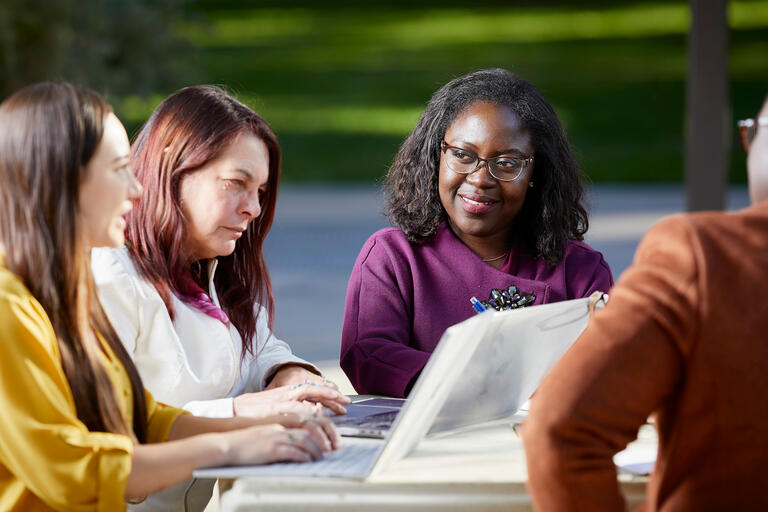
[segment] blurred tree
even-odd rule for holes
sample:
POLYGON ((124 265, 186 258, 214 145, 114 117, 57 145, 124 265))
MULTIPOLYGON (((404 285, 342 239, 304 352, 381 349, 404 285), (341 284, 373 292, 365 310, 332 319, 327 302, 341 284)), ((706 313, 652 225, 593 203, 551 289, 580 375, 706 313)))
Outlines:
POLYGON ((159 87, 174 85, 174 78, 184 71, 178 68, 187 60, 175 58, 185 50, 185 43, 177 37, 171 25, 182 17, 184 0, 147 1, 140 0, 1 0, 0 5, 0 97, 4 97, 26 84, 42 80, 69 80, 112 95, 131 93, 145 94, 159 87))

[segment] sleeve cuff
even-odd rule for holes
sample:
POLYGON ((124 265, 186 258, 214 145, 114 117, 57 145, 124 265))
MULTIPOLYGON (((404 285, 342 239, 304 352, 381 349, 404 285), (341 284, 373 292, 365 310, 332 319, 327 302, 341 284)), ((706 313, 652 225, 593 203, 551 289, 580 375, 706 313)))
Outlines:
POLYGON ((131 471, 132 461, 133 446, 131 445, 127 452, 123 450, 103 450, 99 462, 99 468, 98 472, 100 479, 98 494, 98 506, 97 510, 107 512, 107 511, 122 510, 125 508, 125 496, 127 481, 131 471))
POLYGON ((150 419, 147 430, 147 442, 150 443, 164 442, 168 440, 170 430, 175 421, 181 416, 190 413, 189 411, 165 405, 166 404, 157 403, 154 413, 150 419))
POLYGON ((192 401, 185 404, 183 408, 196 416, 218 418, 229 418, 234 416, 234 409, 233 398, 222 398, 222 399, 199 401, 192 401))
POLYGON ((131 471, 131 461, 133 450, 133 442, 126 436, 103 432, 70 432, 63 435, 64 441, 72 446, 98 451, 97 465, 92 466, 95 470, 96 494, 98 501, 96 510, 101 511, 125 510, 125 493, 128 477, 131 471))
POLYGON ((318 376, 322 376, 322 372, 314 365, 295 356, 288 359, 281 359, 267 366, 268 369, 264 372, 260 384, 260 389, 262 390, 266 388, 266 387, 278 371, 283 367, 288 365, 299 366, 304 368, 313 373, 317 374, 318 376))

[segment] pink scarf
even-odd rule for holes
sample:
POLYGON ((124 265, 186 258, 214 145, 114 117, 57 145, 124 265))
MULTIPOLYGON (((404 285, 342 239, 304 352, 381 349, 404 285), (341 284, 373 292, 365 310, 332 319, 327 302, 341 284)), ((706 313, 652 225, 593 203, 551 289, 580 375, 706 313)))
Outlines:
POLYGON ((214 303, 211 298, 195 281, 188 270, 180 271, 175 276, 180 289, 174 290, 174 294, 183 302, 220 321, 225 325, 229 325, 229 319, 226 313, 214 303))

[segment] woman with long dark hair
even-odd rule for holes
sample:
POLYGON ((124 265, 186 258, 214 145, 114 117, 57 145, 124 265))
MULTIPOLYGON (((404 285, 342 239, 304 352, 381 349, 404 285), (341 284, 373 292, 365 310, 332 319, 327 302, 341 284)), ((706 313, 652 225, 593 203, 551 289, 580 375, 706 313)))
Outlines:
POLYGON ((190 478, 194 468, 219 465, 267 463, 278 460, 306 461, 315 459, 339 440, 332 426, 324 419, 290 413, 269 418, 200 418, 158 403, 144 389, 141 378, 99 302, 89 264, 91 248, 98 246, 119 246, 124 242, 125 216, 141 189, 128 166, 129 143, 123 126, 99 94, 67 84, 42 83, 26 87, 0 104, 0 393, 0 473, 4 482, 0 489, 0 506, 5 510, 122 510, 127 500, 137 499, 190 478))
POLYGON ((596 290, 608 291, 613 282, 610 270, 602 255, 581 241, 588 225, 580 170, 554 109, 534 86, 504 69, 488 69, 454 79, 435 93, 411 134, 402 145, 386 177, 388 219, 395 227, 376 232, 363 246, 349 282, 342 338, 341 365, 358 392, 405 397, 446 328, 471 316, 476 309, 521 307, 587 296, 596 290))
MULTIPOLYGON (((127 245, 117 249, 93 250, 92 267, 104 308, 145 383, 159 401, 208 417, 261 416, 293 411, 301 413, 318 412, 321 403, 343 414, 348 399, 320 376, 317 368, 293 355, 288 345, 272 334, 273 296, 261 246, 273 222, 279 179, 281 156, 277 139, 265 121, 252 110, 216 86, 191 86, 175 92, 159 105, 135 139, 131 152, 131 165, 145 192, 127 216, 127 245)), ((186 483, 152 497, 140 505, 141 510, 162 510, 178 505, 182 498, 202 509, 214 482, 207 480, 186 483)))

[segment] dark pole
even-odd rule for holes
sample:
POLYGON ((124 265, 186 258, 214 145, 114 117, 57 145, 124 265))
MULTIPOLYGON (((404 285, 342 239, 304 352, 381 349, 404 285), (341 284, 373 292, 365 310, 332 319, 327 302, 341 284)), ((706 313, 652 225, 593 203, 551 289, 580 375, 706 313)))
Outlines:
POLYGON ((725 205, 728 171, 730 136, 728 50, 728 37, 727 0, 690 0, 691 22, 688 45, 688 60, 686 102, 686 138, 685 171, 687 198, 688 211, 718 209, 723 209, 725 205))

